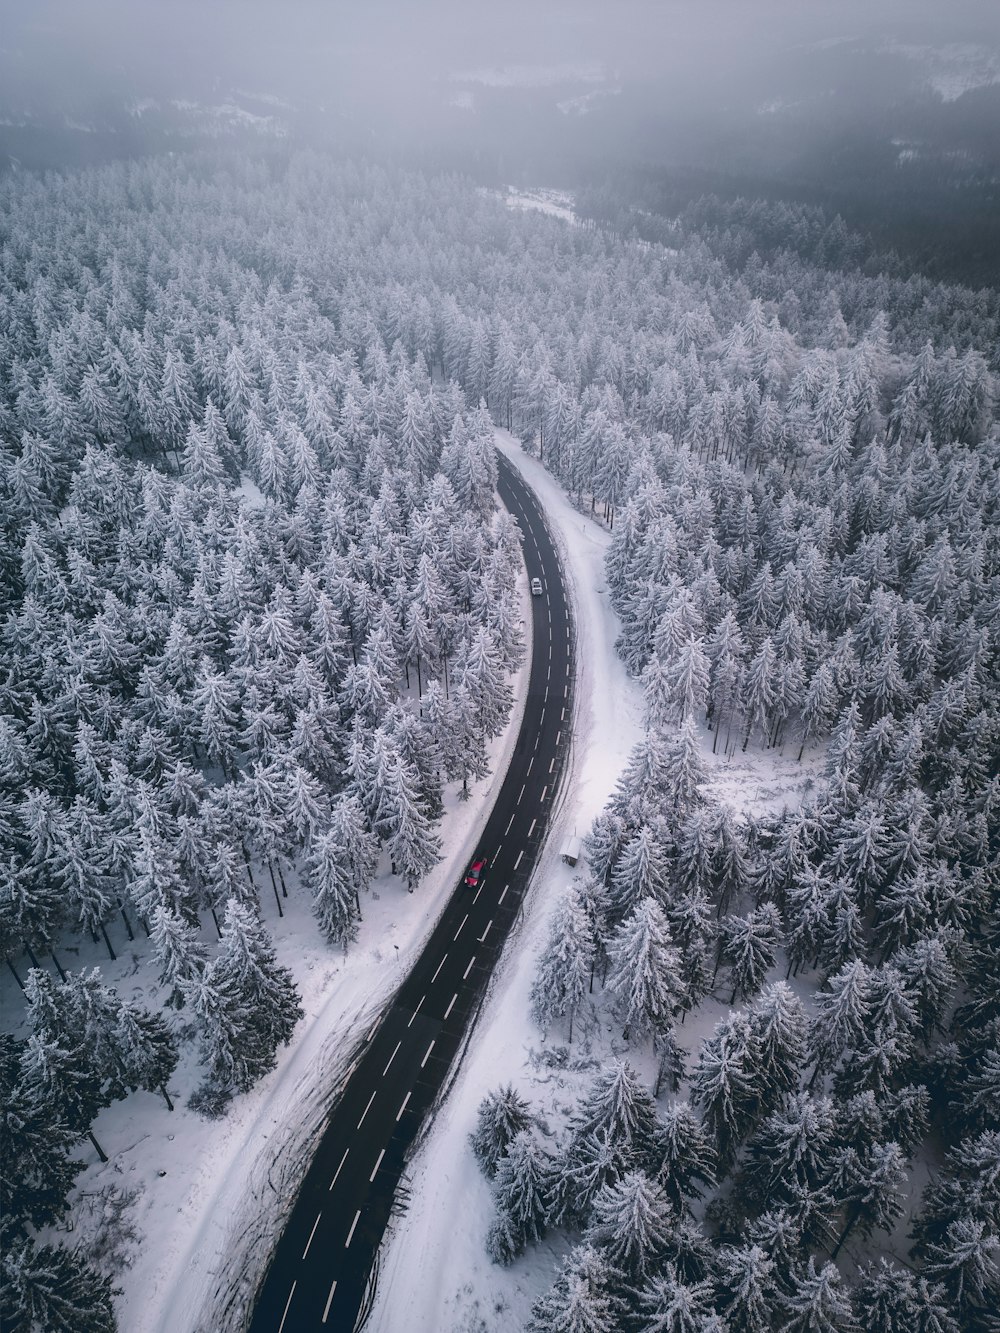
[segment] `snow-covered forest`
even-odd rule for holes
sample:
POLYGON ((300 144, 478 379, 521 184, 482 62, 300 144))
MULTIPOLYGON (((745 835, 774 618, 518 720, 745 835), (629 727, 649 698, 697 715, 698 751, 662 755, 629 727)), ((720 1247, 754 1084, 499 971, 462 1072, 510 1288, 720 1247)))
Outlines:
POLYGON ((995 423, 1000 307, 998 295, 884 274, 860 245, 814 254, 815 211, 784 208, 789 241, 746 256, 739 237, 683 219, 664 227, 664 243, 509 209, 467 182, 297 154, 290 161, 168 157, 0 185, 0 418, 3 513, 0 711, 0 908, 6 961, 24 996, 2 1039, 4 1318, 14 1328, 112 1329, 114 1279, 52 1236, 88 1154, 114 1149, 89 1137, 98 1110, 141 1089, 169 1095, 180 1048, 194 1044, 205 1068, 193 1104, 216 1117, 269 1070, 300 1019, 299 997, 258 912, 305 894, 331 950, 350 948, 379 861, 415 892, 439 854, 443 786, 467 789, 511 711, 510 676, 521 660, 518 530, 495 501, 494 427, 510 428, 613 534, 606 571, 625 663, 642 680, 649 727, 585 845, 588 871, 558 908, 533 995, 534 1020, 573 1052, 585 1041, 600 1065, 561 1128, 502 1088, 484 1107, 476 1149, 495 1183, 494 1257, 509 1264, 548 1227, 579 1241, 531 1321, 540 1330, 989 1329, 1000 1271, 997 859, 1000 848, 997 604, 1000 437, 995 423), (717 752, 826 745, 826 778, 799 811, 758 819, 704 795, 704 737, 717 752), (139 1007, 64 955, 75 935, 154 959, 160 1008, 139 1007), (891 1227, 916 1160, 933 1172, 897 1262, 848 1273, 845 1245, 891 1227), (594 1034, 595 997, 658 1076, 649 1087, 594 1034), (712 992, 734 1008, 701 1045, 686 1044, 684 1020, 712 992))

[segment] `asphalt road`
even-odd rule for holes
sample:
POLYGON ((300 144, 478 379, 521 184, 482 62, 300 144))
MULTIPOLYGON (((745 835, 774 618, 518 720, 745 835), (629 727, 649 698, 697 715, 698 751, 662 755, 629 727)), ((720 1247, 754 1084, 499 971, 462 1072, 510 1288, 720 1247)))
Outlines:
POLYGON ((560 565, 534 494, 513 466, 500 457, 499 495, 521 526, 528 577, 540 577, 544 595, 532 598, 532 655, 525 712, 509 768, 477 848, 490 861, 476 891, 459 882, 423 952, 363 1046, 333 1110, 267 1272, 253 1316, 250 1333, 298 1333, 302 1330, 354 1330, 375 1258, 392 1210, 409 1148, 442 1088, 520 906, 546 831, 549 810, 569 748, 573 666, 572 631, 560 565))

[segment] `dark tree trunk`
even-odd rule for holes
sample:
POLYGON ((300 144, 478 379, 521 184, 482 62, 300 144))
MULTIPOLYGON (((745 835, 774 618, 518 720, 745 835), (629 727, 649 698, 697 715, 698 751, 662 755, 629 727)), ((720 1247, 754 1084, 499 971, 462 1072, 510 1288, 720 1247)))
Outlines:
POLYGON ((111 960, 116 960, 117 957, 109 939, 104 923, 101 923, 100 930, 109 953, 111 960))
POLYGON ((175 1108, 164 1084, 161 1084, 159 1089, 166 1103, 168 1110, 172 1112, 175 1108))
POLYGON ((102 1163, 107 1163, 109 1159, 94 1135, 89 1129, 85 1135, 90 1140, 98 1155, 102 1163))
POLYGON ((5 960, 8 968, 22 992, 26 989, 17 971, 14 966, 12 961, 9 958, 5 960))

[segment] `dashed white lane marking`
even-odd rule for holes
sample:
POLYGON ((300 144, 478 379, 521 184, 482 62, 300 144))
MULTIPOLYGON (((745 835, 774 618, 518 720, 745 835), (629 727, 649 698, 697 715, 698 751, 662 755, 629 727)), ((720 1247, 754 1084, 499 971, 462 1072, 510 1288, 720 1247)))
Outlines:
POLYGON ((545 689, 544 696, 544 700, 547 702, 549 691, 549 686, 547 685, 545 689))
POLYGON ((372 1171, 369 1177, 370 1183, 374 1181, 375 1176, 378 1171, 385 1154, 385 1150, 383 1147, 379 1153, 372 1171))
POLYGON ((335 1279, 332 1284, 323 1313, 322 1319, 322 1323, 326 1324, 332 1300, 337 1286, 337 1280, 335 1279))
POLYGON ((454 938, 456 941, 464 926, 468 919, 468 914, 466 914, 463 919, 461 923, 455 933, 454 938))
POLYGON ((392 1063, 401 1046, 401 1041, 398 1041, 383 1071, 383 1077, 384 1077, 392 1063))
POLYGON ((546 679, 549 680, 551 676, 551 664, 550 664, 547 670, 547 675, 546 679))
POLYGON ((556 746, 558 746, 560 742, 561 736, 561 729, 557 733, 556 741, 555 742, 556 746))
POLYGON ((468 978, 469 973, 476 960, 476 955, 473 955, 468 964, 463 974, 463 980, 468 978))
POLYGON ((357 1127, 360 1128, 375 1097, 377 1090, 377 1088, 372 1094, 358 1123, 357 1127))
POLYGON ((412 1023, 417 1015, 423 1002, 427 994, 423 994, 407 1024, 407 1028, 412 1025, 412 1023))
POLYGON ((435 1040, 432 1040, 429 1045, 420 1065, 421 1069, 425 1066, 435 1045, 435 1040))
POLYGON ((555 756, 550 761, 550 763, 548 771, 551 776, 551 772, 552 773, 555 761, 555 756))
POLYGON ((516 804, 520 804, 522 798, 525 790, 525 784, 523 784, 518 797, 516 804))
POLYGON ((446 952, 442 958, 435 972, 432 977, 432 983, 436 980, 448 956, 446 952))
POLYGON ((517 858, 514 864, 515 871, 519 866, 524 854, 524 849, 521 849, 518 854, 517 858))
POLYGON ((398 1123, 405 1111, 408 1103, 412 1094, 412 1091, 408 1091, 404 1099, 396 1116, 396 1121, 398 1123))
POLYGON ((526 776, 530 774, 531 768, 533 765, 534 759, 533 755, 529 762, 526 771, 526 776))
MULTIPOLYGON (((564 687, 564 698, 568 698, 568 685, 567 685, 565 686, 564 687)), ((568 667, 567 669, 567 675, 568 673, 568 667)))
POLYGON ((359 1208, 356 1212, 345 1243, 345 1248, 349 1247, 358 1221, 360 1218, 360 1214, 361 1210, 359 1208))
POLYGON ((336 1182, 350 1149, 346 1149, 344 1153, 328 1189, 332 1190, 336 1182))
POLYGON ((456 992, 453 996, 444 1014, 444 1020, 447 1020, 458 998, 456 992))
POLYGON ((306 1245, 302 1255, 302 1259, 305 1260, 306 1258, 317 1228, 322 1215, 320 1211, 316 1218, 312 1228, 306 1245))
POLYGON ((505 830, 505 836, 508 834, 516 816, 516 814, 512 814, 512 815, 505 830))
POLYGON ((537 750, 540 738, 540 734, 536 734, 533 750, 537 750))
POLYGON ((537 819, 532 819, 532 821, 528 831, 527 837, 530 838, 535 828, 537 823, 537 819))
POLYGON ((565 707, 561 707, 560 721, 565 721, 565 715, 566 711, 565 707))
POLYGON ((540 803, 544 802, 548 789, 547 785, 543 787, 542 792, 540 798, 540 803))
POLYGON ((282 1333, 285 1323, 293 1295, 297 1284, 297 1279, 292 1284, 283 1314, 278 1329, 278 1333, 282 1333))
POLYGON ((493 923, 492 918, 487 924, 482 936, 481 936, 478 941, 481 945, 484 943, 493 923))
POLYGON ((477 902, 483 886, 481 882, 477 889, 473 899, 473 904, 477 902))

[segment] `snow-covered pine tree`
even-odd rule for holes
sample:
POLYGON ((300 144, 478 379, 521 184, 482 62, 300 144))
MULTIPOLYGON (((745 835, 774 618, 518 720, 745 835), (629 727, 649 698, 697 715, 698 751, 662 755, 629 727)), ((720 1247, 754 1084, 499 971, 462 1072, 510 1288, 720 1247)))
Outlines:
POLYGON ((548 1167, 546 1154, 536 1134, 529 1128, 516 1133, 499 1161, 493 1185, 497 1215, 487 1237, 487 1250, 493 1261, 507 1266, 531 1243, 536 1243, 544 1235, 548 1213, 547 1190, 548 1167))
POLYGON ((508 1083, 488 1094, 481 1103, 478 1110, 476 1128, 470 1136, 472 1150, 484 1172, 492 1178, 495 1174, 500 1161, 517 1134, 532 1127, 535 1121, 529 1105, 508 1083))
POLYGON ((100 1273, 79 1255, 61 1246, 37 1244, 29 1237, 19 1237, 5 1245, 0 1265, 0 1321, 4 1328, 32 1333, 43 1330, 47 1333, 115 1333, 117 1326, 113 1303, 116 1291, 110 1278, 100 1273))
POLYGON ((605 1185, 593 1201, 591 1221, 586 1233, 586 1241, 602 1251, 610 1265, 622 1273, 628 1282, 640 1282, 652 1271, 663 1252, 674 1223, 674 1215, 667 1198, 657 1183, 640 1171, 628 1171, 618 1183, 605 1185))
POLYGON ((673 945, 668 924, 662 908, 651 896, 640 901, 632 914, 622 923, 609 944, 610 967, 607 985, 616 998, 626 1038, 631 1034, 641 1039, 651 1032, 662 1032, 668 1029, 681 1002, 682 988, 680 955, 673 945))
POLYGON ((535 1021, 544 1031, 557 1019, 568 1018, 568 1039, 571 1043, 574 1018, 587 993, 593 969, 595 948, 592 923, 575 887, 562 896, 552 916, 546 945, 538 959, 536 974, 531 991, 531 1011, 535 1021))

